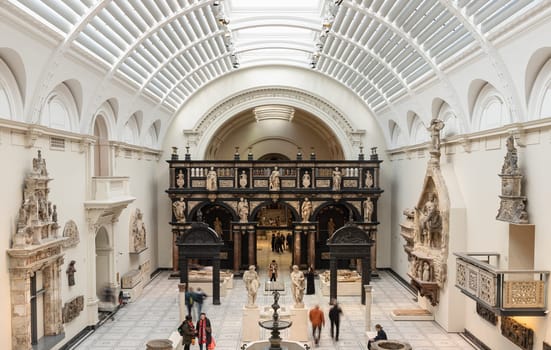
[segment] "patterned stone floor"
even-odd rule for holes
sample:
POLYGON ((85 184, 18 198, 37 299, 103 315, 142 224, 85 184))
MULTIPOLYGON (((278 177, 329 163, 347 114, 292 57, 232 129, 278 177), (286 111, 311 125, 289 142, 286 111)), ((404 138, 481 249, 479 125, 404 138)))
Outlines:
MULTIPOLYGON (((139 300, 128 304, 117 312, 113 321, 108 321, 75 348, 81 350, 114 350, 145 349, 148 340, 167 338, 179 323, 177 286, 178 280, 168 278, 168 273, 161 273, 148 284, 139 300)), ((390 275, 382 270, 379 278, 372 281, 374 292, 372 311, 372 323, 381 323, 390 338, 409 342, 415 350, 441 349, 445 350, 474 348, 457 334, 445 332, 437 323, 430 321, 393 321, 389 314, 392 309, 401 308, 416 308, 412 300, 413 296, 390 275)), ((234 279, 234 288, 228 291, 227 296, 221 298, 221 305, 211 305, 212 299, 207 298, 203 309, 211 320, 218 350, 241 350, 242 308, 246 301, 245 288, 241 279, 234 279)), ((340 297, 339 301, 344 310, 344 317, 341 322, 340 339, 337 343, 330 338, 328 323, 323 329, 320 344, 316 349, 322 350, 337 349, 367 349, 367 341, 364 331, 364 312, 358 297, 340 297)), ((259 255, 259 269, 263 286, 267 278, 264 267, 272 258, 277 260, 281 266, 287 266, 291 253, 275 254, 265 245, 259 255)), ((327 319, 328 297, 322 295, 316 279, 316 295, 305 295, 304 300, 307 308, 319 304, 325 312, 327 319)), ((273 296, 259 292, 257 304, 269 306, 273 301, 273 296)), ((288 292, 283 292, 279 304, 291 306, 292 300, 288 292)), ((290 281, 288 271, 281 271, 280 276, 288 290, 290 281)), ((270 335, 268 331, 262 330, 260 336, 267 340, 270 335)), ((282 338, 287 337, 287 331, 282 331, 282 338)), ((198 345, 191 348, 198 349, 198 345)))

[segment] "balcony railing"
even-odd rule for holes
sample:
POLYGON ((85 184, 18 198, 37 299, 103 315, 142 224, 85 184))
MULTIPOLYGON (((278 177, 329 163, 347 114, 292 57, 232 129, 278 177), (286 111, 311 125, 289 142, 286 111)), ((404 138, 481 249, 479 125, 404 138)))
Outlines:
POLYGON ((547 302, 546 298, 550 271, 522 269, 512 270, 504 270, 497 267, 499 253, 456 253, 456 285, 464 294, 489 308, 499 315, 506 316, 544 316, 547 311, 547 302))
POLYGON ((129 177, 123 176, 119 176, 115 177, 111 176, 104 177, 92 177, 92 200, 99 201, 112 200, 117 198, 121 198, 130 197, 129 181, 129 177))

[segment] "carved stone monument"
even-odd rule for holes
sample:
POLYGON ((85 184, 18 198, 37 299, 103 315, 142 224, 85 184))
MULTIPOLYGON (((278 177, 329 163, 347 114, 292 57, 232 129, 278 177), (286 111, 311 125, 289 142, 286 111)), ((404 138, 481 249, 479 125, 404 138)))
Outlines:
POLYGON ((501 317, 501 332, 503 336, 519 347, 524 350, 532 350, 534 343, 534 331, 526 326, 522 324, 510 317, 501 317))
POLYGON ((80 241, 78 228, 76 224, 73 220, 69 220, 65 225, 64 229, 63 230, 63 237, 69 238, 66 240, 64 244, 64 248, 67 248, 77 246, 80 241))
POLYGON ((140 253, 146 249, 146 230, 145 225, 143 221, 143 214, 140 209, 136 208, 130 220, 130 242, 129 253, 140 253))
POLYGON ((522 182, 523 176, 518 166, 518 156, 517 151, 514 145, 514 138, 512 135, 507 138, 507 152, 504 158, 504 163, 500 175, 502 184, 501 188, 500 205, 496 219, 502 221, 518 224, 524 224, 528 223, 528 214, 526 210, 525 211, 527 198, 522 195, 522 182))
POLYGON ((437 120, 433 120, 429 129, 431 133, 431 143, 429 151, 431 156, 427 166, 424 183, 419 200, 414 209, 403 210, 407 220, 401 224, 401 234, 406 241, 404 248, 408 255, 409 267, 409 274, 412 286, 417 289, 421 296, 427 297, 433 306, 439 303, 439 291, 444 285, 447 275, 447 265, 449 234, 449 202, 448 191, 441 172, 439 160, 440 156, 440 141, 439 132, 443 127, 443 123, 437 120))
POLYGON ((62 315, 63 323, 69 323, 79 315, 82 310, 83 312, 84 304, 84 296, 80 295, 72 299, 68 302, 63 305, 62 315))
POLYGON ((38 150, 38 157, 33 159, 33 170, 25 177, 22 202, 17 220, 16 231, 12 239, 11 248, 7 252, 9 256, 10 289, 11 293, 11 319, 12 349, 31 349, 31 323, 33 317, 43 318, 44 327, 43 332, 44 336, 54 336, 63 332, 61 294, 61 268, 63 261, 62 247, 69 238, 58 236, 57 210, 48 199, 50 190, 48 184, 53 179, 48 176, 45 160, 38 150), (34 310, 31 306, 31 286, 33 278, 38 274, 42 275, 43 295, 43 308, 34 310))

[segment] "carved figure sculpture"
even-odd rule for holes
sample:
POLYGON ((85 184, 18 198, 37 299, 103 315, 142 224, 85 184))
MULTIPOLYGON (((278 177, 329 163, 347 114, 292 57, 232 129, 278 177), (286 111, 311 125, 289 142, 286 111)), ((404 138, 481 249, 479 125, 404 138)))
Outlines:
POLYGON ((238 204, 237 208, 238 214, 240 218, 240 222, 248 222, 249 208, 248 202, 244 198, 240 198, 240 202, 238 204))
POLYGON ((504 158, 504 163, 502 167, 502 174, 507 175, 520 175, 520 171, 518 167, 518 157, 517 150, 514 145, 514 138, 511 134, 506 140, 507 152, 504 158))
POLYGON ((39 151, 38 149, 38 154, 37 158, 33 158, 33 173, 42 176, 47 176, 48 174, 46 167, 46 164, 45 159, 42 158, 40 149, 39 151))
POLYGON ((371 172, 369 171, 367 171, 366 175, 365 184, 366 188, 370 188, 373 187, 374 182, 373 180, 373 176, 371 172))
POLYGON ((185 223, 186 219, 185 214, 186 204, 183 198, 178 199, 180 200, 174 202, 173 205, 173 212, 177 223, 185 223))
POLYGON ((270 175, 269 180, 269 190, 271 190, 276 191, 280 189, 280 173, 277 166, 276 166, 270 175))
POLYGON ((243 276, 243 280, 245 284, 248 295, 248 304, 245 306, 251 308, 256 308, 256 301, 257 293, 259 285, 258 275, 256 269, 254 265, 250 265, 248 270, 244 272, 243 276))
POLYGON ((181 169, 180 169, 177 175, 176 182, 176 184, 178 188, 183 188, 185 184, 185 180, 184 175, 181 169))
POLYGON ((334 233, 335 229, 335 223, 332 217, 329 220, 327 225, 328 229, 328 235, 330 236, 334 233))
POLYGON ((213 167, 211 167, 207 174, 206 185, 206 189, 209 191, 216 191, 218 187, 217 184, 217 174, 213 167))
POLYGON ((434 247, 438 248, 439 246, 438 242, 440 238, 441 234, 442 226, 442 219, 436 203, 435 204, 434 193, 429 193, 427 201, 425 202, 423 210, 419 214, 420 231, 421 235, 420 242, 430 247, 434 247))
POLYGON ((374 206, 374 205, 370 197, 368 197, 364 202, 364 221, 366 222, 370 222, 372 221, 372 217, 374 206))
POLYGON ((305 280, 303 272, 299 270, 298 265, 293 265, 291 275, 290 273, 291 281, 291 290, 293 298, 295 302, 295 307, 298 308, 304 307, 303 298, 305 287, 305 280))
POLYGON ((430 267, 429 263, 425 261, 423 263, 422 280, 425 281, 430 281, 430 267))
POLYGON ((444 127, 445 125, 443 121, 438 119, 432 119, 428 128, 426 129, 430 132, 431 140, 431 149, 437 151, 441 150, 440 149, 440 132, 444 127))
POLYGON ((302 218, 302 222, 308 222, 310 217, 312 213, 312 205, 311 200, 310 202, 308 198, 305 198, 304 202, 302 204, 301 210, 302 218))
POLYGON ((239 177, 239 182, 240 188, 246 188, 248 183, 247 175, 245 171, 246 170, 243 170, 239 177))
POLYGON ((73 286, 75 285, 75 281, 74 274, 76 272, 76 268, 75 267, 76 262, 77 261, 73 260, 69 263, 68 269, 67 267, 66 273, 68 278, 68 284, 69 286, 73 286))
POLYGON ((340 191, 341 189, 342 172, 340 171, 338 167, 335 167, 335 169, 333 172, 333 190, 336 191, 340 191))
POLYGON ((138 252, 145 249, 146 236, 146 232, 145 225, 143 221, 143 213, 138 209, 136 209, 133 222, 132 221, 132 226, 133 252, 138 252))
POLYGON ((302 186, 305 188, 309 188, 311 184, 311 177, 308 171, 305 171, 302 178, 302 186))

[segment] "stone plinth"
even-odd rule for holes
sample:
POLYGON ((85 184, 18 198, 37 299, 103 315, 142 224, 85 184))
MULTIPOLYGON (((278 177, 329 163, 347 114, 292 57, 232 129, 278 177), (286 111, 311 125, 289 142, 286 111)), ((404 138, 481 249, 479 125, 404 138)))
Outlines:
POLYGON ((292 323, 291 327, 289 329, 289 339, 295 341, 308 341, 308 309, 304 308, 305 307, 300 308, 290 307, 290 319, 292 323))
POLYGON ((121 288, 126 289, 130 289, 134 287, 139 284, 142 280, 142 275, 140 271, 136 269, 137 270, 131 270, 122 276, 121 281, 121 288))
POLYGON ((243 307, 242 341, 246 342, 251 341, 258 341, 260 337, 260 328, 258 323, 260 319, 260 309, 258 306, 254 308, 243 307))
MULTIPOLYGON (((362 287, 361 283, 361 279, 355 281, 338 281, 337 286, 337 296, 360 296, 362 287)), ((320 279, 320 283, 323 296, 330 296, 330 282, 324 279, 320 279)))

